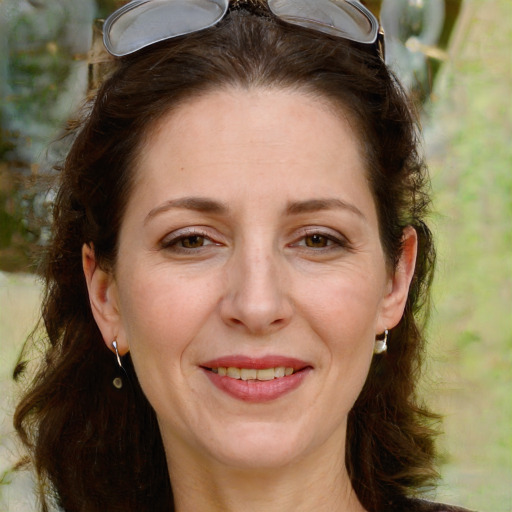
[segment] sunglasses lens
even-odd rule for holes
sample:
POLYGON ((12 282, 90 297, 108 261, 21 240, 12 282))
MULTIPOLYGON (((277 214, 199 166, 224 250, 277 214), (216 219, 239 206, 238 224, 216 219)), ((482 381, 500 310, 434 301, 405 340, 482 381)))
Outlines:
POLYGON ((225 15, 230 0, 134 0, 117 11, 106 20, 104 27, 104 43, 109 52, 116 56, 124 56, 160 41, 198 31, 209 27, 217 23, 225 15))
POLYGON ((348 39, 357 42, 371 44, 376 41, 378 33, 378 20, 361 4, 356 0, 268 0, 268 4, 272 12, 279 18, 286 22, 348 39))

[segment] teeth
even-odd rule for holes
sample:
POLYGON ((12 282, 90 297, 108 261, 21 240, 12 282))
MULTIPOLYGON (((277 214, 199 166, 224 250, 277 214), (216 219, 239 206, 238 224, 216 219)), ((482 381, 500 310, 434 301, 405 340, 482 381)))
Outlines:
POLYGON ((257 376, 258 370, 254 369, 241 369, 241 379, 245 381, 249 380, 253 380, 257 379, 257 376))
POLYGON ((269 381, 274 379, 292 375, 294 373, 294 369, 289 367, 281 367, 261 369, 251 369, 231 367, 228 368, 222 367, 212 368, 212 371, 220 376, 225 376, 239 380, 247 381, 250 380, 269 381))
POLYGON ((240 379, 241 377, 241 370, 238 368, 233 367, 229 367, 228 369, 227 367, 227 376, 236 379, 240 379))
MULTIPOLYGON (((286 368, 284 367, 278 367, 274 369, 275 373, 275 378, 279 378, 284 377, 286 372, 286 368)), ((290 369, 292 372, 293 374, 293 370, 291 367, 290 369)))
POLYGON ((274 368, 271 368, 267 369, 261 369, 257 370, 257 380, 264 381, 266 381, 273 380, 275 376, 275 370, 274 368))

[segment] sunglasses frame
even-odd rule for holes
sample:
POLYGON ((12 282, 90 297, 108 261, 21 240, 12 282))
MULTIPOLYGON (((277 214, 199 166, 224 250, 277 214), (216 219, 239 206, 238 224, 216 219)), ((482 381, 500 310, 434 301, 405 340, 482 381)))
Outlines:
MULTIPOLYGON (((342 0, 350 5, 366 18, 371 25, 372 38, 367 41, 354 39, 343 35, 338 35, 335 31, 340 29, 333 25, 327 25, 321 21, 297 16, 293 21, 290 16, 284 16, 275 12, 273 5, 277 0, 267 0, 267 5, 270 11, 276 18, 285 23, 297 26, 370 46, 374 48, 381 61, 385 60, 384 32, 376 16, 357 0, 342 0)), ((106 50, 115 57, 124 57, 165 40, 183 36, 204 30, 216 25, 226 16, 232 4, 231 0, 204 0, 204 2, 217 4, 221 8, 222 14, 209 23, 196 30, 188 30, 159 38, 137 46, 133 49, 121 52, 116 50, 110 36, 111 30, 115 23, 127 13, 143 5, 151 2, 153 0, 132 0, 111 14, 106 20, 103 27, 103 40, 106 50)))

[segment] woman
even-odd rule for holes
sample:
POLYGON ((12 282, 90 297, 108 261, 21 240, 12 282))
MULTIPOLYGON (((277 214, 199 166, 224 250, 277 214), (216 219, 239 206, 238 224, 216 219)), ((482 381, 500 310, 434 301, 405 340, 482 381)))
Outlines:
POLYGON ((428 208, 427 179, 417 148, 415 124, 403 92, 385 67, 376 19, 357 2, 240 1, 156 1, 131 3, 110 17, 105 26, 105 46, 119 59, 84 116, 63 169, 55 206, 53 236, 44 265, 46 288, 43 316, 49 341, 45 360, 32 386, 17 409, 15 426, 32 453, 44 505, 51 497, 65 511, 360 511, 453 511, 458 509, 417 499, 435 480, 432 421, 437 418, 417 402, 415 391, 424 343, 422 332, 434 259, 433 241, 423 220, 428 208))

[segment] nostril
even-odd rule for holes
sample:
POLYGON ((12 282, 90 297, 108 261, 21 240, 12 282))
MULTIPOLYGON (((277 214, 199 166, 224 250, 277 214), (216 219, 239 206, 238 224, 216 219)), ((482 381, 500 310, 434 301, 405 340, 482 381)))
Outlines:
POLYGON ((293 315, 293 309, 288 301, 282 295, 281 291, 271 286, 265 279, 263 288, 261 280, 249 282, 244 280, 242 289, 235 293, 226 294, 222 299, 219 311, 221 317, 225 323, 233 328, 244 329, 253 334, 263 334, 286 326, 293 315))

